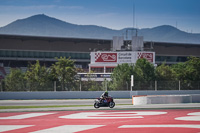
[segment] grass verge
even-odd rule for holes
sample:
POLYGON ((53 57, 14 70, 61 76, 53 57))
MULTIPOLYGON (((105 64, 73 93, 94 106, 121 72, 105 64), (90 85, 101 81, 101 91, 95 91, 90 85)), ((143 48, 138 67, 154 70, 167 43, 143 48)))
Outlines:
POLYGON ((64 107, 77 107, 90 106, 94 106, 92 105, 53 105, 51 106, 0 106, 0 109, 19 109, 32 108, 51 108, 64 107))

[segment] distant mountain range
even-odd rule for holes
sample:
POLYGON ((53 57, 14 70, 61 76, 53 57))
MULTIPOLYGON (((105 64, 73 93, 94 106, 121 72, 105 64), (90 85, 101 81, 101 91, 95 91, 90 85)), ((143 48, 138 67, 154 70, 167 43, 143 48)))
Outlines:
MULTIPOLYGON (((42 36, 63 37, 84 38, 106 39, 112 39, 113 36, 122 36, 122 35, 126 38, 130 38, 131 35, 136 35, 136 29, 125 28, 120 30, 115 30, 107 28, 94 25, 79 25, 73 24, 66 22, 41 14, 33 16, 24 19, 20 19, 13 22, 5 26, 0 28, 0 34, 24 35, 37 36, 42 36)), ((172 26, 167 25, 163 25, 161 26, 155 27, 153 28, 137 29, 137 35, 140 36, 144 36, 144 40, 147 41, 168 42, 185 43, 189 43, 200 44, 200 34, 198 34, 188 33, 180 30, 172 26)))

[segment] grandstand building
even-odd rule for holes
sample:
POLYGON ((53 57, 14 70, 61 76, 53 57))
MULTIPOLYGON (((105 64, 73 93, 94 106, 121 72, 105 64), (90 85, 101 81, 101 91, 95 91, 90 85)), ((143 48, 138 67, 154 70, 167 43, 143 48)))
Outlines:
MULTIPOLYGON (((147 51, 155 53, 155 64, 161 64, 162 62, 166 62, 166 64, 174 64, 180 62, 185 62, 189 56, 193 56, 200 57, 200 44, 173 43, 165 42, 160 42, 144 41, 141 48, 131 46, 133 47, 131 48, 129 44, 132 40, 124 40, 122 41, 120 37, 111 39, 110 40, 104 39, 94 39, 72 38, 46 37, 30 36, 12 35, 0 35, 0 78, 4 77, 11 67, 18 67, 25 71, 29 63, 36 62, 34 61, 39 60, 41 64, 45 64, 47 67, 56 61, 55 57, 63 57, 70 58, 75 61, 76 66, 83 69, 87 72, 89 71, 89 66, 96 66, 91 64, 91 58, 90 56, 91 52, 95 52, 100 51, 108 52, 112 51, 117 52, 121 49, 123 51, 133 51, 134 48, 136 52, 137 51, 147 51), (113 45, 114 42, 119 43, 120 41, 123 42, 123 46, 113 45)), ((112 72, 112 69, 109 69, 109 72, 112 72)), ((100 72, 106 72, 104 71, 97 71, 100 72)))

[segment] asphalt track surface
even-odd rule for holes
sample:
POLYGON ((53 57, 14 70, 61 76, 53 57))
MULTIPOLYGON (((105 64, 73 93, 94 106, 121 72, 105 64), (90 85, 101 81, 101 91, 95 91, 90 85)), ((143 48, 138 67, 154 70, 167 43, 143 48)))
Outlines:
MULTIPOLYGON (((95 99, 66 99, 68 100, 64 99, 59 100, 55 99, 56 100, 0 100, 0 106, 41 106, 58 105, 93 105, 95 99)), ((115 103, 118 104, 132 104, 132 99, 114 99, 115 103)))
MULTIPOLYGON (((13 112, 32 111, 53 111, 58 110, 62 111, 69 110, 96 110, 93 106, 94 102, 95 99, 66 99, 58 100, 54 99, 56 100, 0 100, 0 106, 41 106, 41 108, 33 108, 15 109, 0 109, 0 112, 13 112), (77 105, 77 106, 78 107, 59 107, 43 108, 43 106, 55 106, 57 105, 61 105, 59 106, 66 105, 77 105), (78 105, 85 105, 83 106, 78 106, 78 105)), ((138 109, 152 109, 156 108, 157 109, 169 109, 192 108, 199 108, 200 110, 200 103, 196 103, 180 104, 159 104, 141 105, 132 105, 132 99, 115 99, 116 106, 112 109, 110 110, 115 110, 120 109, 118 110, 127 109, 133 109, 131 110, 138 109)), ((108 110, 110 109, 107 107, 102 107, 97 110, 108 110)))
POLYGON ((102 107, 98 109, 96 109, 93 107, 94 101, 94 99, 77 99, 75 100, 0 100, 0 106, 41 106, 41 108, 34 108, 14 109, 0 109, 0 112, 20 112, 27 111, 25 112, 40 111, 57 111, 76 110, 127 110, 136 110, 143 109, 141 110, 150 109, 183 109, 187 108, 194 109, 200 109, 200 103, 176 104, 159 104, 139 105, 132 105, 132 99, 115 99, 116 106, 112 109, 111 109, 107 107, 102 107), (43 106, 52 106, 54 105, 77 105, 77 106, 78 107, 59 107, 43 108, 43 106), (84 106, 78 106, 78 105, 86 105, 84 106))
POLYGON ((35 112, 18 112, 0 113, 0 132, 5 133, 95 133, 133 133, 131 132, 138 133, 170 133, 168 132, 177 133, 200 133, 200 109, 164 109, 160 110, 154 109, 156 110, 98 110, 76 111, 57 111, 35 112))
POLYGON ((174 132, 179 133, 200 133, 200 103, 186 104, 165 104, 139 105, 135 106, 131 105, 131 99, 115 99, 116 105, 113 109, 106 107, 98 109, 94 109, 93 104, 95 99, 83 99, 79 100, 0 100, 0 106, 26 106, 40 106, 42 108, 26 109, 15 109, 1 110, 0 117, 0 132, 5 133, 75 133, 103 133, 132 133, 130 132, 139 133, 144 133, 148 132, 157 133, 163 132, 164 133, 174 132), (92 104, 91 106, 75 107, 44 108, 41 106, 53 105, 83 105, 83 104, 87 105, 92 104))

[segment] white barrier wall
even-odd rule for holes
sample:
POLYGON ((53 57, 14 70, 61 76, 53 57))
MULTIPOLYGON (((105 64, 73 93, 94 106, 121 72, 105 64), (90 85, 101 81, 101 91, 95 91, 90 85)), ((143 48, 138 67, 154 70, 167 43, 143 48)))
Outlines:
MULTIPOLYGON (((102 91, 69 91, 53 92, 48 91, 44 92, 0 92, 0 100, 17 99, 93 99, 98 97, 104 92, 102 91)), ((132 96, 143 95, 176 95, 195 94, 200 94, 200 90, 187 90, 183 91, 109 91, 109 95, 113 96, 115 98, 132 98, 132 96)), ((193 97, 196 101, 200 102, 200 98, 197 96, 193 97)))
MULTIPOLYGON (((156 96, 145 96, 137 97, 133 97, 133 105, 138 105, 153 104, 168 104, 183 103, 190 103, 197 102, 192 100, 192 95, 158 95, 156 96)), ((200 95, 200 94, 198 95, 199 97, 200 95)))

